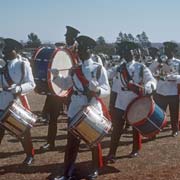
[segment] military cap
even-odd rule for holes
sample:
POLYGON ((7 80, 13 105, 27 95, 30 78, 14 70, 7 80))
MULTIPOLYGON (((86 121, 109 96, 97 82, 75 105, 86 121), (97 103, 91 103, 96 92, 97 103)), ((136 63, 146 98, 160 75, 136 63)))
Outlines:
POLYGON ((96 41, 93 39, 87 36, 82 35, 76 38, 77 43, 78 41, 78 46, 82 47, 84 49, 93 49, 96 45, 96 41))
POLYGON ((77 37, 77 36, 80 32, 80 31, 70 26, 66 26, 67 31, 66 32, 65 36, 71 35, 69 36, 77 37))
POLYGON ((22 44, 19 42, 13 39, 9 38, 5 38, 4 41, 5 44, 4 49, 6 52, 7 50, 10 51, 15 50, 19 50, 23 48, 22 44))

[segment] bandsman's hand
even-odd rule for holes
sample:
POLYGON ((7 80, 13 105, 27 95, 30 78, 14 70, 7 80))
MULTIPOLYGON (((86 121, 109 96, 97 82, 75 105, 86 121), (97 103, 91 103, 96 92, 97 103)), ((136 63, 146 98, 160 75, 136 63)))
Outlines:
POLYGON ((54 78, 58 76, 59 74, 59 70, 57 69, 52 69, 49 71, 53 74, 54 78))
POLYGON ((90 80, 89 86, 89 90, 95 92, 99 92, 99 88, 98 85, 99 83, 97 81, 93 80, 91 82, 90 80))
POLYGON ((22 92, 22 90, 21 86, 14 84, 12 86, 8 88, 8 92, 9 91, 13 94, 18 94, 22 92))

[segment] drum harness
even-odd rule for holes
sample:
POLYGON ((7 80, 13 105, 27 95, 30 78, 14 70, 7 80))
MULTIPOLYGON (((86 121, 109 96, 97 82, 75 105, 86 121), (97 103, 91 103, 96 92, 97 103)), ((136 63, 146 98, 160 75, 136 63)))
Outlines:
MULTIPOLYGON (((8 85, 10 86, 14 83, 9 73, 8 67, 8 63, 7 62, 4 68, 4 74, 3 72, 4 76, 4 77, 8 85)), ((25 65, 23 61, 22 61, 21 65, 21 69, 22 75, 20 80, 18 84, 16 85, 20 85, 22 82, 24 78, 25 72, 25 65)), ((7 88, 4 88, 4 90, 8 91, 7 88)), ((3 77, 2 79, 2 85, 3 83, 3 77)))
POLYGON ((142 96, 144 94, 142 85, 143 76, 143 72, 144 66, 142 65, 140 69, 139 76, 142 77, 142 79, 140 83, 138 84, 139 83, 134 83, 133 80, 132 76, 129 73, 126 66, 126 63, 121 64, 117 69, 117 72, 121 73, 120 74, 120 79, 124 87, 120 88, 124 91, 132 91, 138 95, 138 96, 142 96))
MULTIPOLYGON (((88 100, 89 103, 90 101, 94 96, 98 101, 99 101, 102 107, 103 113, 104 116, 109 120, 111 120, 111 118, 106 106, 102 100, 102 99, 98 97, 98 93, 97 93, 90 91, 88 87, 89 83, 89 82, 84 75, 82 71, 82 67, 80 64, 76 69, 75 67, 75 72, 74 72, 80 81, 83 87, 84 91, 79 90, 76 85, 73 79, 73 83, 75 87, 78 90, 73 92, 75 95, 78 95, 79 92, 83 95, 87 96, 88 100)), ((96 79, 99 79, 101 73, 101 69, 102 67, 100 64, 97 68, 96 77, 96 79)), ((92 77, 95 77, 94 73, 92 71, 92 77)))

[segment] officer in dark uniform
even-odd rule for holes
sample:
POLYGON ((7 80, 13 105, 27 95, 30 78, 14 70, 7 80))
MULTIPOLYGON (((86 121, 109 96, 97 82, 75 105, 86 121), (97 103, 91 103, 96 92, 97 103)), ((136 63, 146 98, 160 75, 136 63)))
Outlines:
MULTIPOLYGON (((54 95, 47 95, 47 96, 43 110, 44 117, 49 117, 49 123, 48 130, 47 143, 39 148, 42 150, 53 150, 55 147, 55 140, 57 132, 57 120, 61 110, 62 112, 63 110, 63 105, 64 103, 68 105, 69 103, 70 97, 65 98, 61 98, 54 95)), ((66 26, 67 30, 65 35, 66 43, 65 47, 71 50, 72 53, 75 57, 75 50, 74 52, 75 43, 75 39, 80 32, 76 29, 70 26, 66 26)), ((70 96, 70 95, 71 94, 67 95, 70 96)))

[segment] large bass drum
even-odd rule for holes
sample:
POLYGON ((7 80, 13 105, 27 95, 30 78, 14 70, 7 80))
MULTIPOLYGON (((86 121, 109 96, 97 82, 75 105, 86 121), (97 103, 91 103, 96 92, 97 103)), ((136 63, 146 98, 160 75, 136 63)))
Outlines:
POLYGON ((69 90, 63 90, 52 81, 53 80, 53 76, 50 70, 52 69, 56 69, 60 70, 62 75, 65 77, 69 74, 69 70, 75 63, 75 59, 72 53, 69 49, 65 48, 56 48, 58 49, 51 48, 47 48, 43 47, 39 49, 38 49, 35 54, 33 58, 33 65, 32 63, 33 69, 33 73, 36 85, 35 91, 39 94, 50 95, 55 95, 61 97, 67 97, 70 92, 70 88, 69 90))

